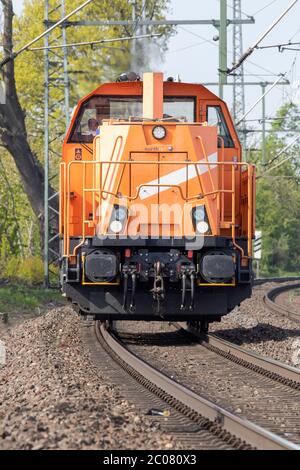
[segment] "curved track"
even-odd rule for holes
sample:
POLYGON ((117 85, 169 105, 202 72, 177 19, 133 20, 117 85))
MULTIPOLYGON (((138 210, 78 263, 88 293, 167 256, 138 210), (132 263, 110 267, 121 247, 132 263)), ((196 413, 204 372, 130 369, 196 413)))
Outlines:
POLYGON ((254 285, 262 285, 268 283, 283 283, 287 282, 300 281, 300 277, 298 276, 289 276, 287 277, 282 277, 264 278, 256 278, 254 281, 254 285))
MULTIPOLYGON (((287 449, 295 449, 300 450, 300 446, 285 439, 229 411, 223 407, 193 391, 188 387, 173 380, 167 375, 151 365, 128 349, 122 340, 104 325, 97 322, 95 328, 96 336, 101 345, 115 362, 141 385, 164 402, 183 417, 188 418, 191 426, 196 424, 211 435, 212 440, 218 440, 214 448, 222 448, 222 444, 230 448, 241 449, 253 448, 278 450, 287 449)), ((253 355, 245 357, 245 351, 237 353, 238 347, 209 336, 209 340, 203 338, 206 343, 205 347, 217 349, 222 351, 221 355, 227 361, 236 356, 235 367, 240 367, 253 360, 251 367, 257 368, 260 375, 268 374, 272 375, 272 380, 282 382, 288 387, 298 390, 300 386, 299 374, 292 368, 276 365, 274 361, 269 361, 268 367, 261 363, 262 359, 253 355)), ((181 334, 192 336, 188 332, 180 330, 181 334)))
POLYGON ((267 357, 262 356, 252 351, 243 348, 237 345, 222 339, 213 334, 208 334, 204 335, 192 329, 186 330, 198 338, 201 345, 213 352, 227 359, 236 364, 241 365, 246 368, 280 383, 300 391, 300 370, 296 368, 267 357))
POLYGON ((276 298, 281 294, 288 291, 296 289, 300 289, 300 283, 296 283, 296 284, 280 286, 272 289, 264 296, 264 301, 268 308, 277 313, 286 316, 291 320, 300 323, 300 312, 293 311, 283 305, 276 303, 276 298))

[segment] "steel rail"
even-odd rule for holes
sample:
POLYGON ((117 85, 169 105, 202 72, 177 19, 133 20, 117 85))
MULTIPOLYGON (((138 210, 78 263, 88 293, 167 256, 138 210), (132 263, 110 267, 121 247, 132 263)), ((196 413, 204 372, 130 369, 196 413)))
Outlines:
POLYGON ((171 379, 138 357, 124 346, 107 327, 104 323, 96 322, 96 334, 99 341, 104 343, 117 359, 118 363, 122 365, 128 372, 128 367, 133 371, 132 375, 136 378, 136 374, 145 379, 148 384, 147 388, 155 393, 174 407, 188 416, 195 417, 201 420, 207 420, 206 427, 218 432, 220 436, 228 433, 233 441, 240 441, 240 447, 247 446, 262 450, 300 450, 300 446, 292 443, 248 421, 237 416, 204 398, 198 395, 189 389, 171 379))
POLYGON ((187 332, 198 338, 201 345, 207 346, 215 352, 238 364, 242 365, 249 369, 253 370, 258 373, 266 376, 283 384, 291 387, 300 390, 300 369, 267 357, 262 356, 255 352, 243 348, 228 341, 222 339, 213 334, 203 334, 192 328, 183 327, 182 324, 174 323, 175 327, 182 329, 187 332))
POLYGON ((274 282, 279 283, 286 282, 290 282, 299 280, 300 282, 300 276, 290 276, 288 277, 282 277, 264 278, 258 278, 254 280, 254 286, 262 285, 268 283, 274 282))
POLYGON ((300 312, 292 311, 288 308, 275 302, 277 296, 284 292, 296 289, 300 289, 300 282, 292 285, 286 285, 274 288, 269 291, 264 297, 264 302, 269 309, 275 312, 285 316, 291 320, 300 323, 300 312))

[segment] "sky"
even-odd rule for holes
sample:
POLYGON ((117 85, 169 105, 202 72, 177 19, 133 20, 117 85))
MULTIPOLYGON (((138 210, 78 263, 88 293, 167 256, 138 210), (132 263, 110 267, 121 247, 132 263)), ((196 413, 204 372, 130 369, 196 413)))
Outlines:
MULTIPOLYGON (((176 76, 178 73, 182 81, 202 83, 209 82, 216 82, 218 78, 218 43, 211 39, 218 33, 213 25, 204 25, 191 26, 177 26, 177 34, 170 40, 164 63, 159 66, 167 76, 176 76)), ((288 51, 280 54, 277 49, 265 49, 263 50, 256 50, 245 64, 245 80, 250 81, 269 81, 273 83, 279 73, 287 73, 286 77, 291 81, 291 86, 278 86, 271 91, 267 98, 267 116, 273 116, 278 108, 284 101, 289 100, 300 102, 300 71, 299 64, 300 52, 288 51)), ((243 25, 243 45, 245 50, 254 43, 257 39, 291 2, 291 0, 242 0, 242 8, 245 19, 247 14, 255 17, 255 24, 243 25)), ((168 19, 219 19, 219 0, 171 0, 171 11, 168 15, 168 19)), ((263 45, 282 43, 290 41, 300 42, 300 1, 264 40, 263 45)), ((260 87, 249 85, 246 89, 246 111, 259 98, 261 91, 260 87)), ((232 61, 232 26, 228 26, 228 66, 232 61)), ((231 108, 232 100, 232 87, 228 86, 225 89, 224 98, 231 108)), ((261 105, 258 105, 247 119, 258 119, 261 115, 261 105)), ((21 14, 23 0, 14 0, 15 13, 21 14)), ((228 18, 232 18, 232 0, 228 0, 228 18)), ((212 91, 218 93, 218 87, 211 87, 212 91)))

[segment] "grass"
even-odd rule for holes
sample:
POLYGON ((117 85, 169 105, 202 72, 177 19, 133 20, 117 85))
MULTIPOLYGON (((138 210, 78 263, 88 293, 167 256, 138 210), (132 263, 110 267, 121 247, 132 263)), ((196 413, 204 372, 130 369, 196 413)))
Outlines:
POLYGON ((39 307, 44 307, 50 303, 63 305, 64 301, 59 291, 53 290, 48 290, 38 287, 28 287, 24 285, 10 284, 6 285, 0 286, 0 313, 4 314, 8 314, 16 312, 29 313, 35 310, 39 307))

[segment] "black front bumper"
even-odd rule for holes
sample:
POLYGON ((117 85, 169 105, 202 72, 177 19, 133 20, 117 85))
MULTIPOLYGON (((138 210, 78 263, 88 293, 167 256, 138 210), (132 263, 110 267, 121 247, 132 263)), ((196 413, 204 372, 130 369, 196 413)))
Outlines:
MULTIPOLYGON (((136 245, 128 250, 129 243, 123 245, 120 240, 116 240, 116 245, 109 240, 109 247, 98 239, 90 238, 81 249, 77 257, 77 265, 70 269, 67 264, 62 264, 62 290, 65 295, 82 315, 89 315, 100 320, 154 320, 183 321, 192 320, 215 321, 226 315, 244 300, 250 297, 252 292, 252 283, 251 264, 245 271, 241 270, 239 255, 232 245, 230 238, 212 237, 206 237, 203 249, 194 253, 192 259, 188 259, 185 247, 186 240, 167 240, 165 246, 162 240, 144 240, 145 244, 141 246, 136 245), (205 281, 197 271, 201 270, 200 258, 209 253, 225 253, 236 259, 235 285, 231 285, 230 281, 223 282, 218 280, 220 285, 213 285, 213 280, 205 281), (154 273, 153 268, 159 258, 165 266, 164 296, 158 301, 153 292, 154 273), (133 309, 130 301, 124 306, 124 280, 125 272, 129 273, 129 297, 132 289, 130 282, 132 274, 132 263, 137 279, 133 309), (189 270, 195 274, 195 292, 191 303, 191 293, 188 286, 183 309, 182 307, 182 273, 186 272, 189 280, 189 270), (107 272, 102 272, 102 268, 95 272, 93 250, 107 252, 106 265, 107 272), (111 253, 116 255, 121 270, 113 277, 113 265, 110 261, 111 253), (104 282, 90 282, 102 276, 104 282), (130 259, 126 258, 126 250, 131 252, 130 259), (89 256, 91 256, 91 263, 87 262, 89 256), (87 273, 82 272, 85 265, 87 273)), ((72 239, 71 244, 71 249, 78 245, 79 239, 72 239)), ((228 276, 232 275, 225 262, 223 266, 228 276)), ((238 243, 246 249, 246 240, 242 239, 238 243)), ((207 272, 211 273, 211 263, 208 263, 207 272)), ((216 255, 217 264, 222 267, 221 261, 216 255)))
POLYGON ((140 287, 136 293, 135 300, 135 309, 132 311, 125 311, 123 307, 123 301, 122 288, 115 286, 108 287, 96 286, 85 286, 77 284, 65 284, 65 294, 76 306, 77 310, 83 315, 91 315, 100 320, 121 320, 159 320, 163 319, 173 321, 186 321, 189 319, 214 321, 227 314, 244 300, 251 296, 252 288, 251 284, 243 284, 233 287, 197 287, 194 304, 194 309, 190 310, 187 305, 186 310, 181 310, 181 293, 177 286, 166 291, 166 296, 160 307, 160 311, 157 313, 157 302, 153 300, 150 290, 144 287, 140 287))

